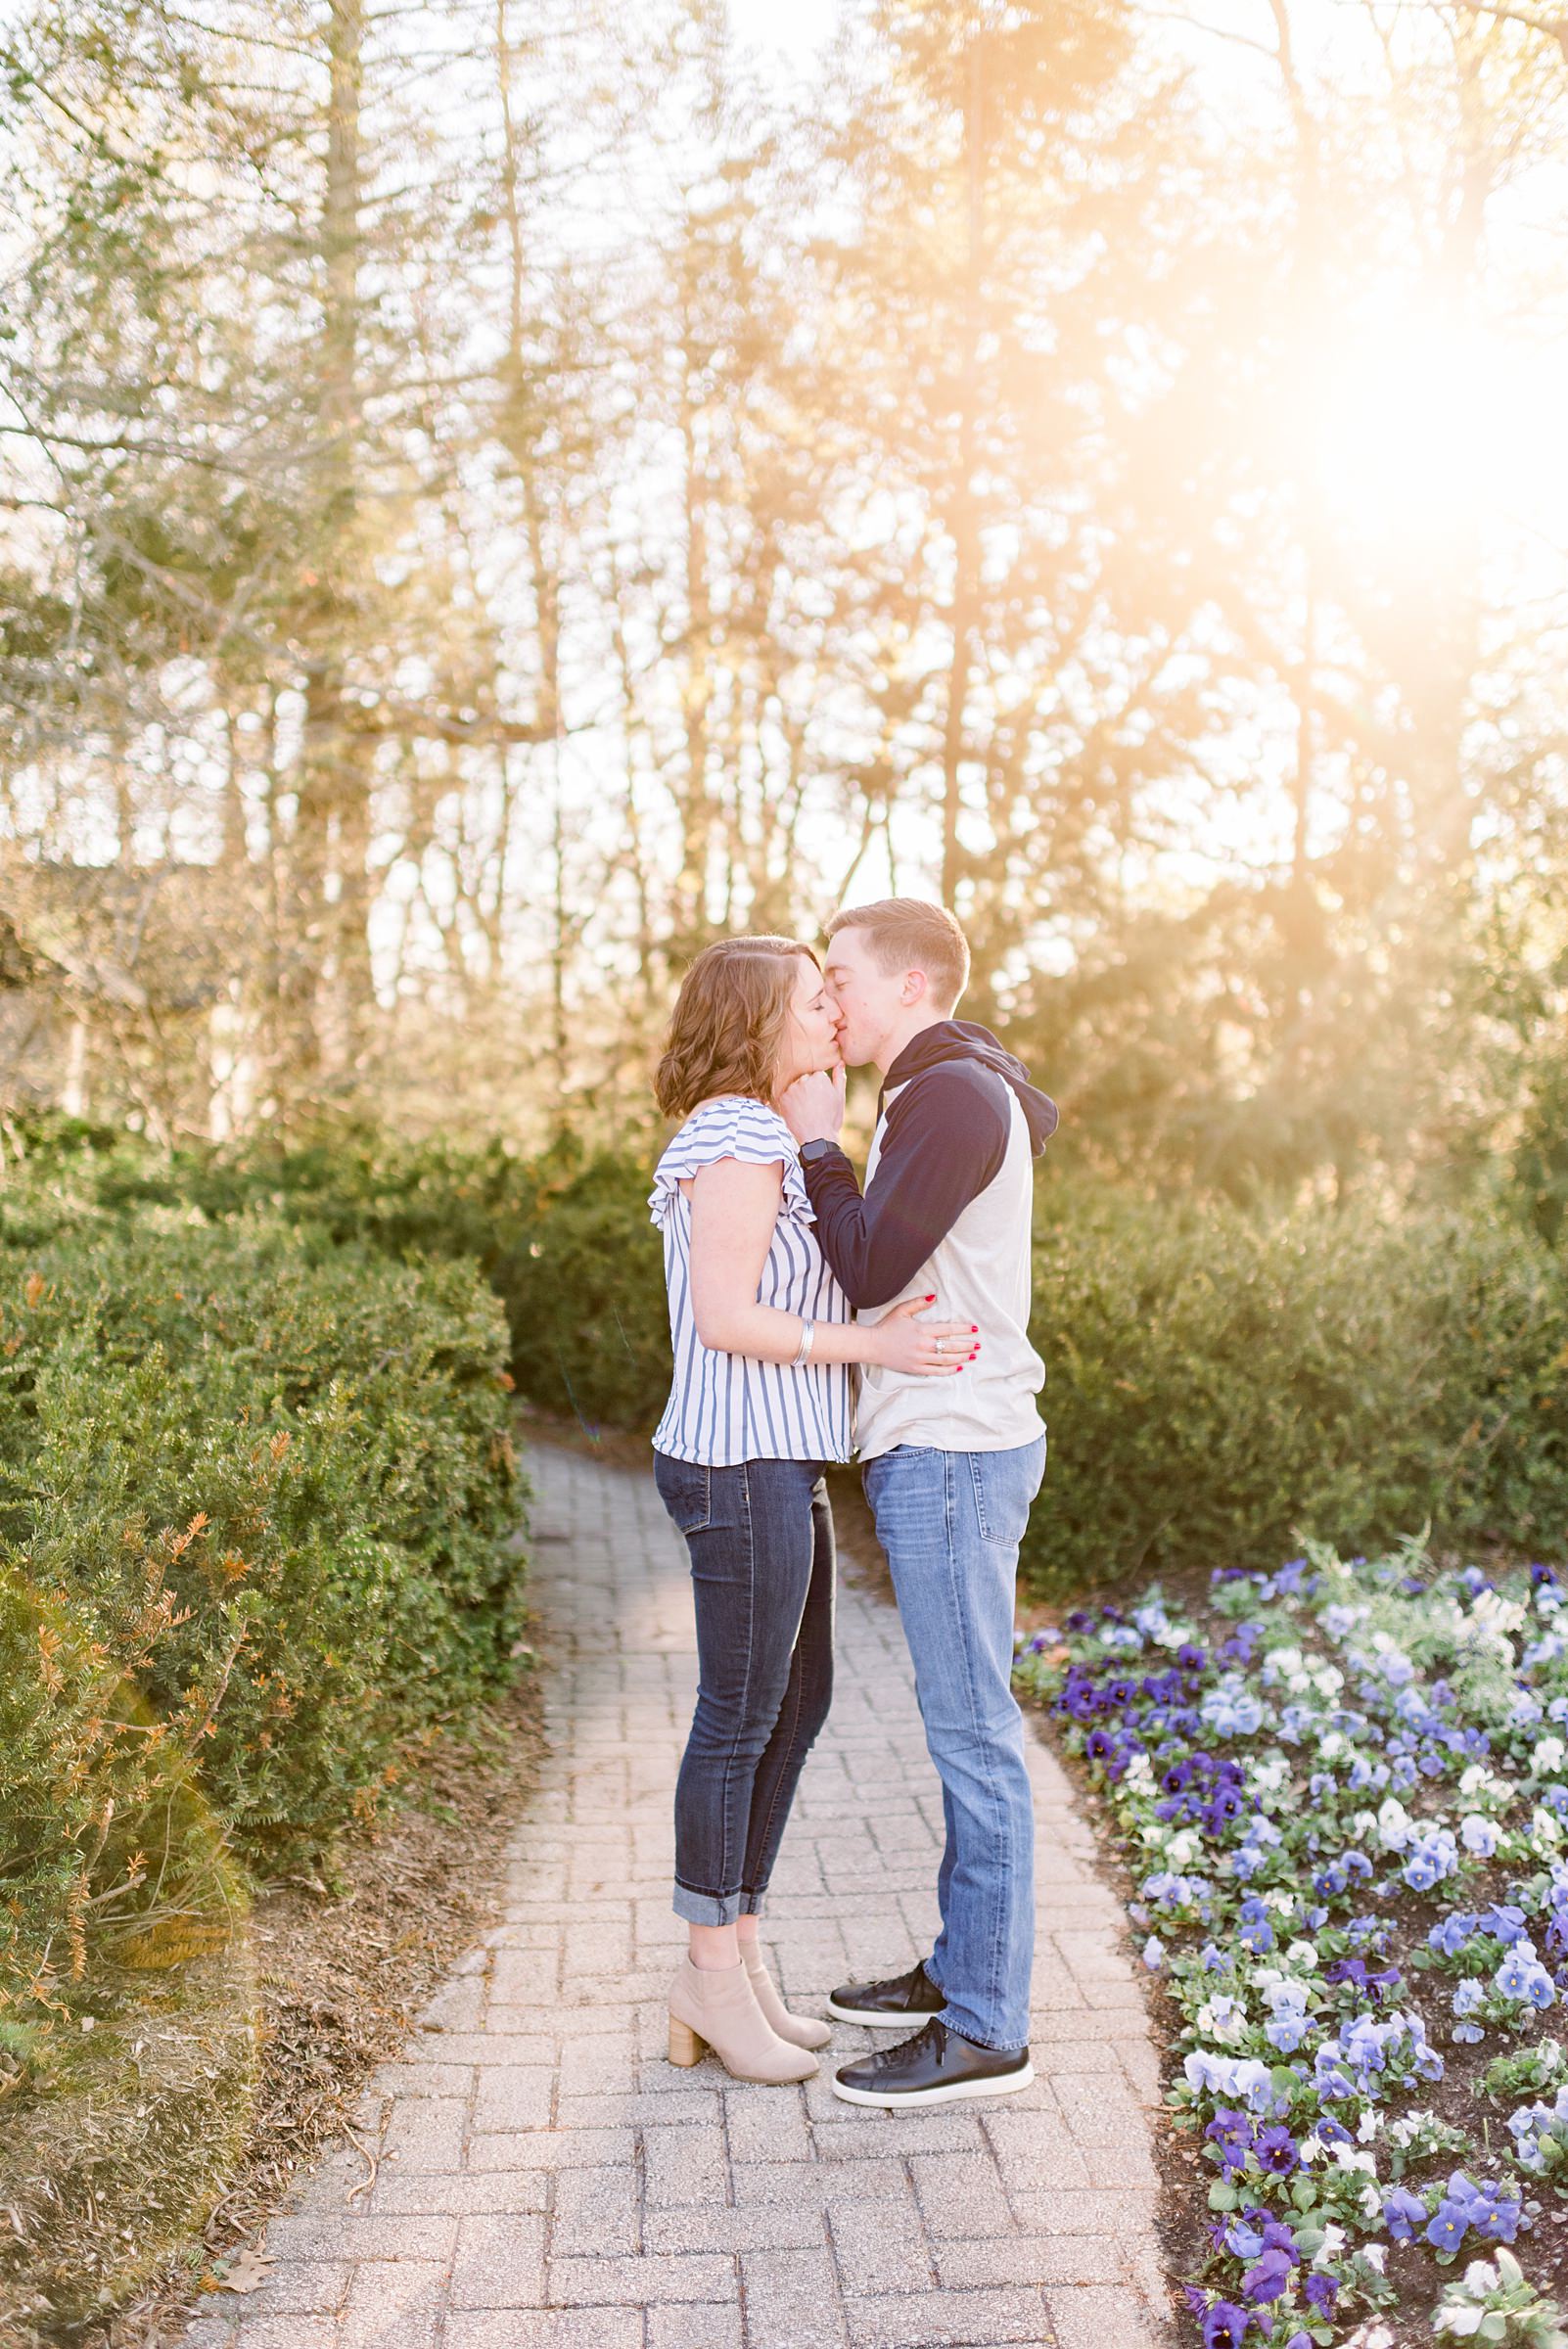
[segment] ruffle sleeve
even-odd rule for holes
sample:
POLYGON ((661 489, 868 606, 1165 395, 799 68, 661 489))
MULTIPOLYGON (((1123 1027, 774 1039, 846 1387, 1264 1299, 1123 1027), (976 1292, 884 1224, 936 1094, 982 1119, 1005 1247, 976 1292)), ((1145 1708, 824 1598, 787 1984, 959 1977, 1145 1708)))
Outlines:
POLYGON ((694 1113, 679 1129, 660 1159, 648 1202, 652 1222, 663 1230, 679 1193, 680 1182, 693 1176, 701 1167, 728 1157, 750 1164, 779 1164, 784 1172, 780 1216, 803 1224, 816 1221, 800 1166, 797 1145, 784 1120, 765 1105, 749 1097, 735 1096, 709 1103, 694 1113))

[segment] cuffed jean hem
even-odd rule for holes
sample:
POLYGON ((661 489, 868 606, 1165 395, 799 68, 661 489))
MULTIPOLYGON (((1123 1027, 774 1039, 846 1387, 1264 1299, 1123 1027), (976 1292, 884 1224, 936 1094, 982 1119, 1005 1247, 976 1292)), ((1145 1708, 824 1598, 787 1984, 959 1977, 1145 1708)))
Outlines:
POLYGON ((760 1908, 760 1897, 740 1893, 717 1896, 697 1891, 676 1883, 672 1903, 673 1912, 689 1924, 721 1927, 735 1923, 739 1915, 756 1912, 760 1908))

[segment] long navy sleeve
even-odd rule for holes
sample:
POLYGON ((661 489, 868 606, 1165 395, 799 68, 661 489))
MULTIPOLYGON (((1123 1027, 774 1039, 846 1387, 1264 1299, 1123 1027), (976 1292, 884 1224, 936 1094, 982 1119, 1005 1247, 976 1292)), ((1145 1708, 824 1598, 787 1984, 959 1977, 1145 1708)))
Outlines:
POLYGON ((1008 1084, 996 1071, 976 1060, 952 1059, 931 1067, 901 1086, 888 1113, 876 1171, 862 1198, 852 1163, 840 1149, 821 1156, 804 1169, 823 1256, 854 1308, 883 1306, 899 1295, 940 1245, 969 1203, 994 1178, 1002 1164, 1012 1124, 1008 1084))

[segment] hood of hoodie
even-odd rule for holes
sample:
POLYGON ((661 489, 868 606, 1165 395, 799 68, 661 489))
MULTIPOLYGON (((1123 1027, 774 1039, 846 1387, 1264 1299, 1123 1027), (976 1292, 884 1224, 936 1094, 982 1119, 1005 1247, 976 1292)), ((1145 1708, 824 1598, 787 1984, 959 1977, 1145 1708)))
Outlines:
POLYGON ((982 1024, 948 1019, 920 1032, 901 1051, 887 1074, 882 1093, 902 1085, 931 1068, 956 1060, 973 1060, 995 1071, 1011 1087, 1024 1111, 1035 1155, 1039 1155, 1060 1122, 1056 1103, 1030 1082, 1026 1068, 982 1024))

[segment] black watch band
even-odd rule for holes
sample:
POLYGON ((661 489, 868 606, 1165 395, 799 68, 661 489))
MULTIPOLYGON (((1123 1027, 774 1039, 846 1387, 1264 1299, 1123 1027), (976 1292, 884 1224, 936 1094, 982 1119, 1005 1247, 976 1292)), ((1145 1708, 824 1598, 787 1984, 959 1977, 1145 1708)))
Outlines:
POLYGON ((835 1141, 821 1136, 807 1141, 800 1146, 799 1157, 804 1166, 815 1165, 826 1153, 837 1151, 839 1146, 835 1141))

